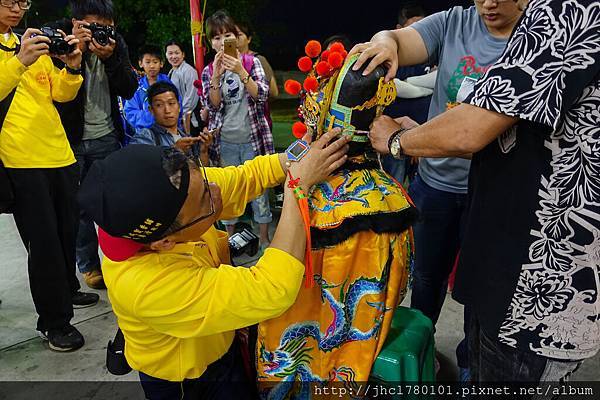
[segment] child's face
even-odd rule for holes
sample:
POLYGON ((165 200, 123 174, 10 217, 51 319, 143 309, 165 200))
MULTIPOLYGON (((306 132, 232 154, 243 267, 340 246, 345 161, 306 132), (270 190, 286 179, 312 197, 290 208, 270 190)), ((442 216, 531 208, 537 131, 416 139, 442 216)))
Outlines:
POLYGON ((145 54, 139 64, 146 74, 148 76, 152 78, 156 78, 159 74, 162 67, 163 67, 163 63, 160 58, 149 54, 145 54))

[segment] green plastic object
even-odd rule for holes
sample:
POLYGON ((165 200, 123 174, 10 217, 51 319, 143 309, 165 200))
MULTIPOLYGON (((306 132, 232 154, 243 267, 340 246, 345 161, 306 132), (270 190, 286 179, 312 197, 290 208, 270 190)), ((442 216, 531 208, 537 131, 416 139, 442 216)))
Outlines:
POLYGON ((435 383, 435 349, 433 324, 430 319, 417 310, 399 306, 395 311, 386 341, 372 368, 371 378, 384 383, 435 383))

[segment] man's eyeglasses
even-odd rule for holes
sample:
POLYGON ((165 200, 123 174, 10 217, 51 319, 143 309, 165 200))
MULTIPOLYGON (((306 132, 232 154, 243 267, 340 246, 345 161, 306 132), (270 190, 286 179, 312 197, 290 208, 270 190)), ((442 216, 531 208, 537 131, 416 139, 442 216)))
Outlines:
POLYGON ((11 9, 13 8, 15 4, 17 4, 21 10, 28 10, 31 8, 32 2, 31 0, 0 0, 0 5, 11 9))
POLYGON ((197 169, 201 171, 203 175, 204 187, 204 191, 201 198, 202 203, 208 194, 208 196, 210 207, 210 211, 206 214, 199 217, 171 232, 170 234, 183 230, 191 226, 196 224, 205 219, 210 217, 215 214, 215 209, 211 193, 207 176, 205 168, 198 157, 191 155, 188 159, 192 162, 197 169))

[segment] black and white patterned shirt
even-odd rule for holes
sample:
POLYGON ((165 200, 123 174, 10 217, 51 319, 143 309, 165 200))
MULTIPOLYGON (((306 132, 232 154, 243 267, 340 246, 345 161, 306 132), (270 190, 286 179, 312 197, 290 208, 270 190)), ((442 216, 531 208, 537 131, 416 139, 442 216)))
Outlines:
POLYGON ((472 304, 485 332, 505 344, 550 358, 576 360, 592 357, 600 348, 600 69, 600 1, 582 0, 532 0, 521 22, 516 28, 501 59, 481 78, 468 102, 476 106, 520 118, 519 123, 474 156, 470 176, 470 209, 457 279, 456 299, 472 304))

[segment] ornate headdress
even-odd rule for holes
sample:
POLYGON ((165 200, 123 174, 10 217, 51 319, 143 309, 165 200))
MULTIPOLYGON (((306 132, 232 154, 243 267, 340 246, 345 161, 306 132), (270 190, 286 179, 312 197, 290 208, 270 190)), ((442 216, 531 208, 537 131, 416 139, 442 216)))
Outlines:
POLYGON ((392 103, 396 96, 396 89, 393 82, 384 83, 385 69, 379 66, 367 76, 363 76, 364 67, 355 72, 352 67, 358 58, 358 54, 348 57, 343 45, 338 42, 332 44, 329 49, 322 51, 319 41, 310 40, 305 47, 306 56, 299 59, 298 64, 299 70, 308 74, 302 85, 298 81, 291 80, 285 81, 285 89, 288 94, 300 96, 301 102, 299 109, 300 122, 296 122, 293 127, 293 133, 298 139, 308 132, 314 141, 331 129, 338 127, 342 129, 342 134, 352 136, 349 153, 350 163, 361 164, 374 159, 368 136, 369 127, 373 120, 383 112, 384 107, 392 103))

